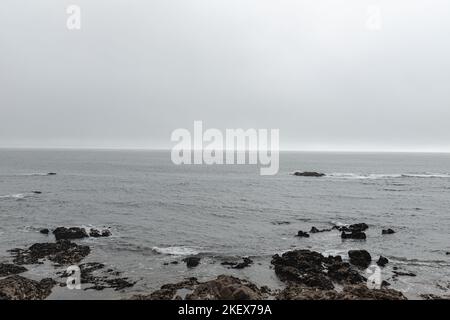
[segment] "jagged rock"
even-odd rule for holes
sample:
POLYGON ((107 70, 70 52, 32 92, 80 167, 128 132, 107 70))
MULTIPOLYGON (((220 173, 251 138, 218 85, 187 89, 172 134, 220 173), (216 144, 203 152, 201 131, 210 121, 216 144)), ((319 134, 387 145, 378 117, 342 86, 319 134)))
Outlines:
POLYGON ((13 262, 20 265, 27 264, 35 264, 40 263, 40 259, 46 258, 51 261, 61 265, 74 264, 78 263, 90 253, 90 248, 87 246, 78 245, 67 240, 60 240, 55 243, 38 243, 34 244, 27 249, 13 249, 8 251, 14 256, 13 262))
POLYGON ((264 290, 260 289, 254 284, 248 281, 225 275, 220 275, 214 280, 208 281, 204 283, 200 283, 193 291, 192 293, 186 295, 186 300, 259 300, 263 298, 264 294, 264 290))
POLYGON ((296 176, 311 177, 322 177, 326 175, 324 173, 312 172, 294 172, 295 177, 296 176))
POLYGON ((297 236, 300 237, 304 237, 308 238, 311 236, 306 232, 302 231, 298 231, 297 236))
POLYGON ((0 263, 0 277, 4 277, 6 276, 13 275, 25 272, 28 270, 25 267, 7 263, 0 263))
POLYGON ((366 268, 370 265, 372 259, 370 253, 365 250, 351 250, 347 252, 350 259, 350 263, 357 266, 361 267, 366 268))
POLYGON ((0 300, 4 299, 9 300, 41 300, 46 298, 51 292, 51 290, 56 283, 54 280, 48 278, 40 281, 31 280, 18 275, 14 275, 0 280, 0 300))
POLYGON ((56 240, 66 240, 81 239, 87 237, 89 236, 84 228, 76 227, 72 227, 68 228, 64 227, 58 227, 52 232, 55 236, 56 240))
POLYGON ((347 232, 342 231, 341 236, 342 239, 352 239, 365 240, 366 238, 366 234, 363 232, 354 231, 350 233, 345 233, 347 232))
POLYGON ((198 266, 200 263, 201 258, 199 257, 188 257, 184 259, 183 258, 183 262, 186 262, 187 267, 190 268, 198 266))
POLYGON ((326 258, 322 255, 320 253, 308 250, 294 250, 283 253, 280 257, 278 254, 274 255, 271 262, 275 268, 275 272, 281 281, 303 284, 312 287, 317 287, 323 289, 332 289, 335 287, 325 273, 324 263, 330 260, 330 258, 326 258))
POLYGON ((382 234, 385 235, 390 234, 394 234, 395 232, 394 230, 389 228, 390 229, 386 229, 382 230, 382 234))
POLYGON ((197 278, 192 277, 178 283, 172 284, 166 284, 162 286, 159 290, 157 290, 150 294, 146 295, 138 294, 140 295, 135 295, 130 298, 133 300, 173 300, 178 290, 184 289, 192 291, 199 283, 197 278))
POLYGON ((343 288, 342 292, 338 292, 334 290, 323 290, 316 288, 312 288, 299 285, 290 285, 279 293, 276 298, 280 300, 406 300, 402 293, 398 291, 384 288, 380 289, 370 289, 364 284, 359 284, 357 285, 348 285, 343 288))
POLYGON ((380 256, 377 262, 377 265, 381 267, 384 267, 387 263, 388 265, 389 260, 386 258, 382 256, 380 256))

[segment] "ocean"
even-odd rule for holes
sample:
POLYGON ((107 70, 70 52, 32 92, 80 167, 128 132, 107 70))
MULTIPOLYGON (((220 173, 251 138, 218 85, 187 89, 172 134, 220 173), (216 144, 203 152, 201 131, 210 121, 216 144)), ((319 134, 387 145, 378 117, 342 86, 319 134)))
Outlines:
MULTIPOLYGON (((292 152, 280 152, 280 172, 274 176, 261 176, 256 165, 173 165, 170 159, 170 151, 68 150, 37 150, 1 149, 0 154, 0 262, 10 261, 9 249, 29 246, 34 243, 52 241, 53 237, 38 233, 41 228, 53 229, 59 226, 110 227, 113 236, 106 238, 89 238, 76 242, 90 245, 92 251, 85 261, 100 262, 118 270, 136 282, 134 286, 118 292, 108 289, 102 291, 56 288, 48 299, 79 298, 111 299, 126 298, 135 293, 148 293, 167 283, 173 283, 192 276, 209 280, 219 274, 232 274, 275 289, 281 285, 270 266, 271 255, 293 249, 308 249, 345 257, 349 249, 367 249, 375 262, 381 254, 391 261, 382 271, 383 280, 390 282, 392 288, 400 290, 411 299, 422 293, 447 294, 450 289, 450 225, 450 154, 292 152), (319 229, 365 221, 369 226, 366 240, 342 240, 338 231, 313 234, 308 238, 295 237, 299 230, 309 231, 313 225, 319 229), (251 267, 240 270, 229 269, 221 264, 225 260, 249 255, 255 262, 251 267), (197 268, 188 269, 184 263, 170 264, 187 256, 197 254, 203 258, 197 268), (324 178, 292 176, 295 171, 316 171, 326 173, 324 178), (394 267, 417 275, 392 278, 394 267), (381 229, 393 228, 397 233, 382 236, 381 229), (49 177, 48 172, 58 173, 49 177)), ((32 278, 55 277, 58 270, 47 264, 29 267, 26 275, 32 278)))

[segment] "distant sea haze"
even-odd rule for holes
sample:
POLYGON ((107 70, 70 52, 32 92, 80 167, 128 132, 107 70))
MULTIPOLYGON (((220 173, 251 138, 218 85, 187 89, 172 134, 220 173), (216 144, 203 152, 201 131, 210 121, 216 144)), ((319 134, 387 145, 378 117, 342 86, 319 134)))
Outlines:
MULTIPOLYGON (((0 157, 0 260, 8 259, 10 249, 48 240, 38 231, 43 228, 53 229, 59 226, 83 226, 87 228, 110 228, 112 237, 83 240, 91 246, 90 258, 122 271, 137 283, 131 288, 112 293, 87 291, 79 292, 55 290, 49 298, 80 296, 91 298, 107 297, 125 297, 132 292, 146 292, 157 289, 163 284, 178 281, 191 276, 209 279, 223 272, 245 277, 256 283, 275 287, 279 286, 270 267, 271 256, 294 248, 315 250, 325 254, 339 254, 345 257, 349 249, 366 249, 376 260, 381 254, 391 261, 382 271, 383 279, 412 298, 423 292, 443 294, 450 281, 449 231, 450 227, 450 158, 450 154, 299 152, 280 152, 279 174, 272 176, 260 176, 255 165, 173 165, 169 151, 81 150, 41 150, 1 149, 0 157), (342 240, 338 231, 313 234, 308 238, 296 237, 298 230, 309 231, 313 226, 322 229, 364 221, 369 225, 366 241, 342 240), (249 256, 256 262, 244 271, 227 269, 219 263, 227 258, 249 256), (198 268, 188 268, 183 264, 169 264, 196 253, 203 258, 198 268), (415 273, 415 277, 393 277, 393 267, 415 273), (310 171, 324 173, 323 177, 305 177, 292 175, 297 171, 310 171), (382 235, 382 229, 395 229, 395 234, 382 235)), ((57 271, 45 265, 30 266, 30 274, 54 276, 57 271)))

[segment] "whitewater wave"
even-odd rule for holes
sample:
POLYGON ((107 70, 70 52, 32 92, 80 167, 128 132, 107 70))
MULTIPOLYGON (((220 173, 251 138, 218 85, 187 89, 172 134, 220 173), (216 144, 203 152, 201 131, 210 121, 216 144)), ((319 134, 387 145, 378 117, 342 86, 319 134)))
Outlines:
POLYGON ((159 254, 174 255, 183 256, 192 255, 196 255, 200 253, 196 250, 196 249, 188 247, 178 246, 174 246, 170 247, 167 247, 163 248, 157 247, 153 247, 152 250, 159 254))
POLYGON ((16 200, 23 199, 27 196, 25 194, 19 193, 17 194, 13 194, 0 196, 0 199, 14 199, 16 200))
POLYGON ((412 178, 439 178, 448 179, 450 178, 450 174, 424 173, 416 173, 394 174, 366 174, 344 173, 332 173, 325 176, 340 179, 345 179, 366 180, 389 179, 412 178))

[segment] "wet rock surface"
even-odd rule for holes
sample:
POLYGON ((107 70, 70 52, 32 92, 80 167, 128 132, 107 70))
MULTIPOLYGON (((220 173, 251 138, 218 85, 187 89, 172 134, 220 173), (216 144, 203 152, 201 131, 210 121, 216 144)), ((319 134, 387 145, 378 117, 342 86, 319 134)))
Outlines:
POLYGON ((0 263, 0 277, 3 277, 11 275, 19 274, 27 271, 27 269, 25 267, 16 265, 15 264, 5 263, 0 263))
POLYGON ((54 237, 55 235, 56 240, 69 240, 80 239, 88 237, 88 235, 85 229, 84 228, 74 227, 67 228, 65 227, 59 227, 54 230, 53 231, 54 237))
POLYGON ((389 261, 386 257, 380 256, 377 262, 377 265, 381 267, 384 267, 387 263, 388 265, 389 261))
POLYGON ((233 262, 227 261, 221 263, 221 264, 227 266, 228 266, 233 269, 242 269, 248 267, 253 264, 253 260, 247 257, 243 257, 242 260, 242 262, 238 262, 232 261, 233 262))
POLYGON ((299 284, 324 290, 329 290, 334 289, 333 281, 340 283, 359 283, 364 281, 363 277, 347 263, 342 261, 340 256, 335 257, 331 256, 325 257, 320 253, 308 250, 293 250, 280 255, 274 255, 271 262, 274 266, 276 275, 283 281, 289 283, 299 284))
POLYGON ((184 258, 182 261, 186 263, 186 265, 188 268, 192 268, 198 266, 200 264, 201 258, 199 257, 186 257, 188 258, 184 258))
POLYGON ((77 264, 90 253, 90 247, 76 244, 67 240, 60 240, 55 243, 38 243, 34 244, 27 249, 20 249, 20 248, 9 250, 9 251, 13 256, 13 262, 18 265, 35 264, 41 263, 40 259, 47 259, 55 263, 62 265, 77 264))
POLYGON ((171 300, 175 299, 198 300, 260 300, 266 298, 271 291, 266 287, 259 287, 249 281, 226 275, 219 275, 217 278, 206 282, 200 282, 195 278, 191 278, 176 284, 168 284, 163 286, 158 290, 149 295, 135 295, 130 299, 143 300, 171 300), (177 294, 181 289, 187 291, 184 297, 177 294))
POLYGON ((304 237, 309 238, 310 236, 308 233, 300 230, 299 232, 298 230, 297 237, 304 237))
POLYGON ((50 294, 52 289, 56 283, 53 279, 44 279, 40 281, 31 280, 18 275, 14 275, 0 280, 0 299, 11 300, 39 300, 44 299, 50 294))
POLYGON ((111 236, 111 231, 107 229, 102 230, 92 229, 91 229, 88 236, 96 238, 101 237, 107 237, 111 236))
POLYGON ((368 251, 364 250, 351 250, 347 252, 350 259, 350 263, 356 266, 363 268, 367 268, 370 264, 372 259, 371 256, 368 251))

